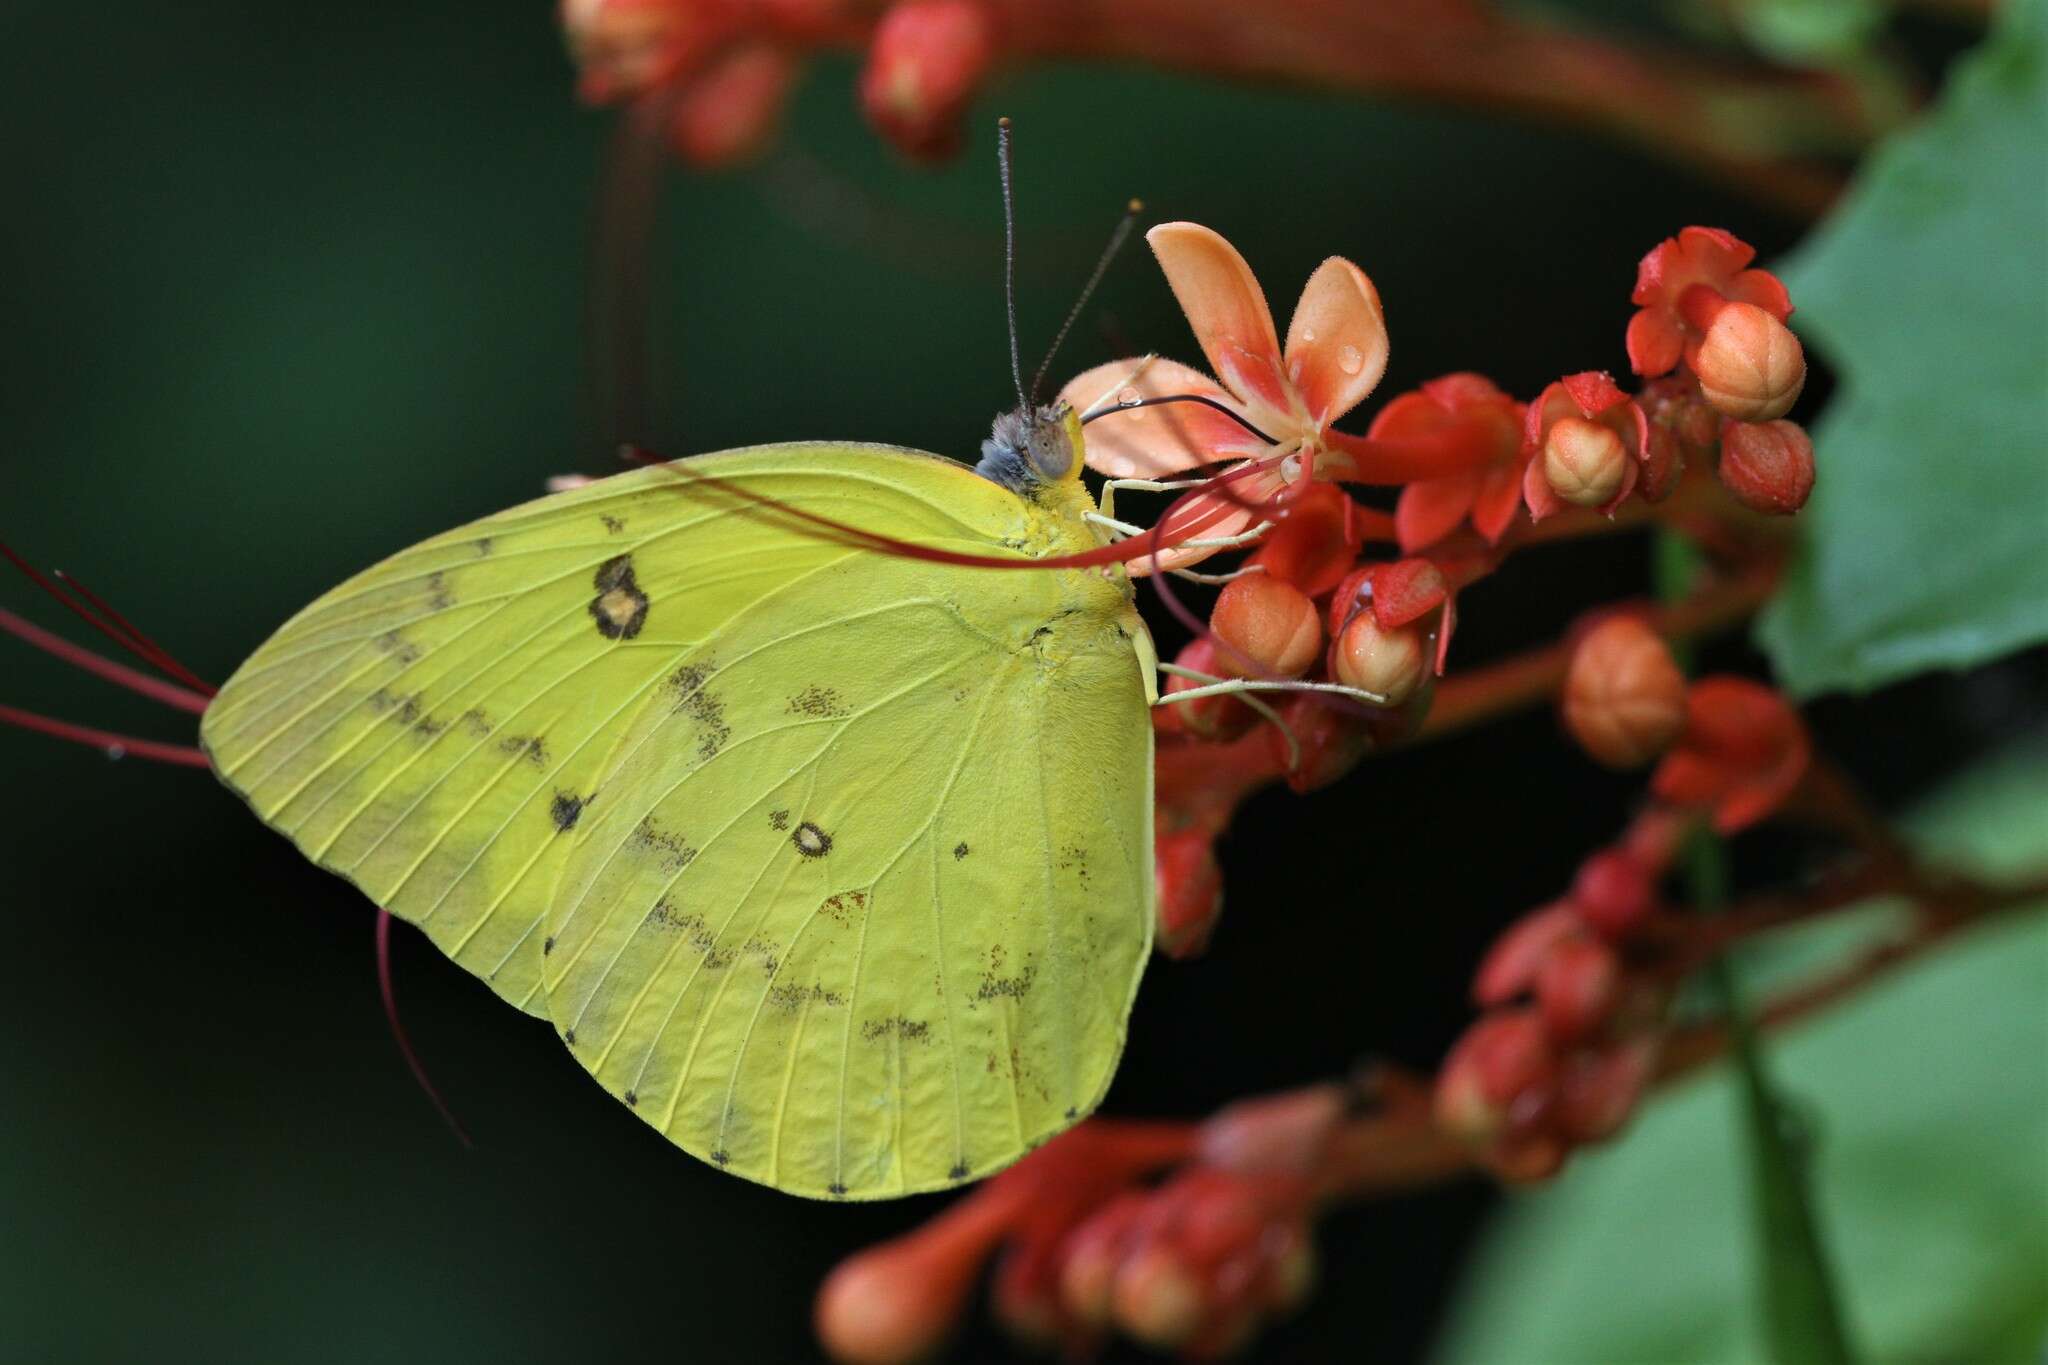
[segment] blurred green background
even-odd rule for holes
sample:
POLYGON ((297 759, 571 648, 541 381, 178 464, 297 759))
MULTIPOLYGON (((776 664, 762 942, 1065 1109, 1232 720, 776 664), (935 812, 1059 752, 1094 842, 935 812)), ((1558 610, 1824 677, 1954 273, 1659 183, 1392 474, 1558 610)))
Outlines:
MULTIPOLYGON (((0 362, 0 530, 33 560, 72 570, 213 679, 319 591, 409 541, 538 493, 548 474, 596 469, 582 315, 593 203, 611 118, 576 108, 550 7, 461 0, 82 6, 14 0, 0 20, 0 115, 10 151, 0 362)), ((13 1044, 0 1071, 0 1358, 47 1360, 804 1360, 811 1290, 839 1255, 927 1216, 933 1202, 839 1209, 779 1197, 691 1162, 601 1096, 548 1035, 401 929, 398 982, 412 1036, 480 1146, 465 1153, 442 1130, 393 1049, 375 997, 369 907, 262 828, 209 779, 0 731, 13 1044)), ((1282 316, 1317 260, 1341 252, 1374 275, 1394 339, 1385 396, 1450 369, 1480 368, 1522 394, 1572 369, 1618 367, 1636 257, 1686 222, 1724 224, 1775 255, 1802 225, 1613 145, 1483 118, 1099 68, 1013 78, 976 112, 1018 120, 1024 349, 1043 346, 1127 196, 1224 231, 1254 264, 1282 316)), ((1238 1095, 1328 1076, 1373 1053, 1427 1066, 1464 1021, 1463 976, 1497 927, 1553 890, 1627 812, 1636 784, 1588 770, 1539 715, 1383 761, 1306 805, 1272 793, 1253 804, 1226 849, 1231 907, 1209 958, 1154 968, 1110 1111, 1198 1115, 1238 1095)), ((779 150, 750 174, 668 177, 652 265, 654 440, 671 454, 804 436, 885 440, 969 456, 1006 396, 994 162, 982 147, 937 173, 903 166, 859 123, 844 60, 812 70, 779 150)), ((1262 1359, 1410 1359, 1423 1349, 1487 1194, 1474 1185, 1345 1212, 1324 1228, 1325 1292, 1264 1341, 1262 1359)), ((1931 682, 1818 709, 1823 734, 1893 800, 1997 739, 2040 688, 2036 668, 1996 685, 1931 682)), ((1643 588, 1644 547, 1628 540, 1532 559, 1467 602, 1459 652, 1467 662, 1550 634, 1585 603, 1643 588)), ((1195 358, 1163 282, 1141 248, 1124 259, 1058 368, 1065 374, 1134 346, 1195 358)), ((5 703, 168 739, 190 735, 176 718, 10 644, 0 654, 5 703)), ((64 625, 20 583, 0 601, 64 625)), ((995 1356, 1001 1341, 976 1327, 964 1358, 995 1356)))

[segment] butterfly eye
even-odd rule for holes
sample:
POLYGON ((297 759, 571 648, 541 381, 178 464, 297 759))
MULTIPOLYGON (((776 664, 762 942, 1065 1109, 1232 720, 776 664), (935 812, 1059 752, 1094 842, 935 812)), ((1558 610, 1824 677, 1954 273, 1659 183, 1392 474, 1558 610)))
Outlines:
POLYGON ((1028 458, 1034 474, 1044 481, 1055 482, 1068 478, 1073 474, 1076 461, 1076 449, 1064 422, 1047 420, 1043 417, 1032 426, 1028 442, 1028 458))

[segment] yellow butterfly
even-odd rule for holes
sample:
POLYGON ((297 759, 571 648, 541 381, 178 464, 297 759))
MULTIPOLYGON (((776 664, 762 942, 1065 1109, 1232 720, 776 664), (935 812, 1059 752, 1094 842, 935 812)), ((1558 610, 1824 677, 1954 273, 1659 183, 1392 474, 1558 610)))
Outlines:
POLYGON ((318 864, 347 878, 521 1008, 546 1019, 600 1084, 680 1146, 728 1171, 802 1196, 868 1199, 925 1191, 993 1173, 1097 1107, 1112 1077, 1153 933, 1151 643, 1121 566, 1070 565, 1023 573, 881 553, 817 529, 832 525, 955 559, 1022 563, 1098 552, 1109 541, 1083 486, 1080 418, 1030 402, 1017 373, 1021 409, 998 420, 979 469, 896 446, 801 443, 726 452, 619 476, 508 510, 414 546, 338 587, 294 617, 239 668, 204 714, 201 740, 221 779, 318 864))

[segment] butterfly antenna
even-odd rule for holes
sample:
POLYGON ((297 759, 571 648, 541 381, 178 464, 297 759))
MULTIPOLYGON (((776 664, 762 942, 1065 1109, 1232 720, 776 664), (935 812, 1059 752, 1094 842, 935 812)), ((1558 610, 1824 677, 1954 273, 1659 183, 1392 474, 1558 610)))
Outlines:
POLYGON ((1035 404, 1047 373, 1062 344, 1126 241, 1144 207, 1142 201, 1133 198, 1128 203, 1122 216, 1078 297, 1057 332, 1043 360, 1034 375, 1029 392, 1030 402, 1035 404))
POLYGON ((1023 384, 1017 320, 1015 281, 1015 244, 1012 127, 1009 117, 1000 117, 998 121, 998 153, 1005 231, 1004 276, 1010 362, 1020 412, 1029 417, 1032 412, 1032 403, 1023 384))

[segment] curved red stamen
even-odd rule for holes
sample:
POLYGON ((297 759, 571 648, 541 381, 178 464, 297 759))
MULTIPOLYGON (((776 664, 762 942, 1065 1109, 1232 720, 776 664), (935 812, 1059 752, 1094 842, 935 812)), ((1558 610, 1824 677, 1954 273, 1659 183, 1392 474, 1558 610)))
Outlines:
MULTIPOLYGON (((4 542, 0 540, 0 553, 31 581, 82 619, 145 662, 209 695, 212 690, 137 633, 133 638, 54 584, 4 542)), ((116 614, 114 619, 126 622, 116 614)))
POLYGON ((392 1034, 416 1082, 464 1147, 474 1149, 474 1143, 433 1084, 422 1062, 414 1050, 399 1015, 395 994, 390 957, 390 928, 393 917, 389 911, 379 907, 375 926, 375 947, 379 985, 384 1011, 392 1034))

